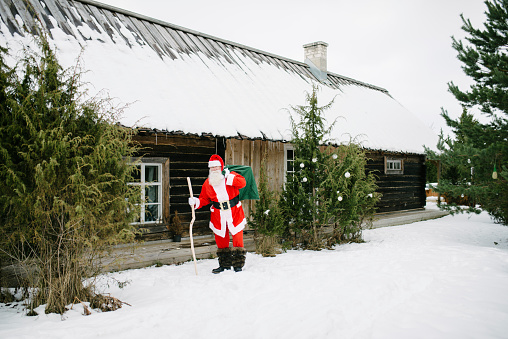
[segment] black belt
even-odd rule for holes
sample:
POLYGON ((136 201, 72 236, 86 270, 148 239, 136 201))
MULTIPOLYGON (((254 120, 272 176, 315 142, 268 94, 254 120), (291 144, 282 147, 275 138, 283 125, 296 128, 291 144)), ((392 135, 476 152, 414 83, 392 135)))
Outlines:
POLYGON ((214 207, 215 208, 223 210, 228 210, 232 207, 237 205, 239 201, 239 196, 237 196, 232 199, 228 201, 219 202, 213 201, 212 202, 212 203, 214 207))

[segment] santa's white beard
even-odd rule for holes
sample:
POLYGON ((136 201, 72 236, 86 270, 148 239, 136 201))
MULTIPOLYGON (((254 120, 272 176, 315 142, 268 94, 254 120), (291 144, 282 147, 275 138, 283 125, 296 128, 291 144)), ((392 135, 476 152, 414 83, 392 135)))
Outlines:
POLYGON ((221 183, 222 179, 224 179, 224 177, 221 172, 217 171, 215 171, 209 173, 209 181, 212 186, 215 186, 221 183))

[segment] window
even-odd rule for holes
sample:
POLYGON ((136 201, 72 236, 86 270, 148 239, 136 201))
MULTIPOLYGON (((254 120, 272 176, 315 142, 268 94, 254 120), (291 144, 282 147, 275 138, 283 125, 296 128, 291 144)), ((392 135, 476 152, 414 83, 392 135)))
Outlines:
POLYGON ((387 170, 401 170, 401 160, 387 160, 387 170))
POLYGON ((294 162, 295 158, 294 155, 294 151, 293 146, 285 144, 284 151, 285 149, 285 173, 293 173, 295 172, 294 167, 294 162))
POLYGON ((140 186, 141 200, 141 211, 137 223, 152 223, 161 222, 162 218, 162 164, 154 163, 143 163, 136 165, 137 169, 139 170, 135 171, 134 182, 129 184, 140 186))
POLYGON ((397 159, 389 158, 385 157, 385 174, 403 174, 403 160, 401 159, 397 159))

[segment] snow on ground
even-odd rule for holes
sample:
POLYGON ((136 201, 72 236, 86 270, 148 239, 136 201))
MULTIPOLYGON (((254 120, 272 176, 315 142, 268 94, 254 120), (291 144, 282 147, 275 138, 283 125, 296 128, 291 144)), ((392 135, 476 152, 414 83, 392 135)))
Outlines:
POLYGON ((244 272, 226 272, 215 276, 209 271, 217 265, 217 260, 202 260, 198 262, 199 276, 195 275, 193 262, 178 266, 153 267, 114 273, 103 277, 103 290, 131 305, 114 312, 100 313, 95 311, 89 316, 82 316, 83 306, 76 305, 62 317, 54 314, 45 315, 41 306, 37 317, 25 317, 20 309, 0 304, 0 338, 123 338, 423 338, 508 338, 508 227, 494 224, 486 214, 453 216, 405 225, 364 231, 365 243, 339 246, 333 250, 313 251, 290 251, 273 258, 266 258, 249 252, 244 272))

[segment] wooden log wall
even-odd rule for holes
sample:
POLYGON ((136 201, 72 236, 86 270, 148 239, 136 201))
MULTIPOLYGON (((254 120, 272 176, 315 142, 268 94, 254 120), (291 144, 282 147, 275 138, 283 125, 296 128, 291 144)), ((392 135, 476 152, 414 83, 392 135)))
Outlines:
MULTIPOLYGON (((377 212, 381 213, 386 212, 424 208, 426 199, 425 190, 425 156, 385 152, 367 152, 368 161, 366 170, 375 174, 377 178, 378 192, 383 194, 377 207, 377 212), (403 160, 403 166, 404 170, 402 174, 385 174, 385 157, 403 160)), ((280 192, 284 181, 284 143, 258 140, 249 140, 227 139, 226 143, 225 160, 227 164, 238 165, 248 165, 252 167, 256 180, 258 184, 262 157, 266 153, 267 158, 267 173, 271 190, 280 192)), ((254 207, 254 200, 244 204, 244 209, 247 216, 249 216, 254 207)))
POLYGON ((369 159, 367 165, 367 170, 372 172, 377 178, 378 192, 382 194, 382 198, 378 204, 377 212, 387 212, 401 210, 417 209, 425 207, 426 199, 425 188, 426 180, 425 155, 419 155, 392 154, 384 152, 370 152, 366 154, 369 159), (399 159, 403 160, 403 174, 385 174, 385 156, 395 159, 399 159))
MULTIPOLYGON (((266 168, 270 189, 280 193, 284 180, 284 163, 285 143, 281 142, 261 140, 245 140, 232 138, 228 139, 202 136, 180 135, 170 135, 149 133, 144 135, 138 135, 134 138, 142 147, 140 155, 144 157, 164 159, 163 171, 169 174, 169 182, 164 182, 164 210, 162 223, 143 225, 149 231, 145 239, 152 240, 171 237, 170 216, 177 210, 185 226, 190 222, 191 212, 187 202, 189 195, 186 176, 191 177, 194 195, 199 195, 201 186, 208 176, 208 159, 214 153, 221 155, 227 165, 247 165, 252 167, 256 183, 259 184, 261 164, 264 156, 266 156, 266 168)), ((421 208, 425 207, 425 157, 421 155, 410 155, 381 152, 368 152, 367 171, 373 172, 377 178, 378 191, 383 195, 378 205, 378 212, 386 212, 421 208), (385 156, 403 160, 404 174, 385 174, 385 156)), ((194 224, 194 235, 211 234, 209 228, 209 206, 196 210, 196 220, 194 224)), ((255 201, 242 201, 244 209, 248 221, 255 205, 255 201)), ((188 226, 185 230, 183 236, 188 236, 188 226)))
MULTIPOLYGON (((169 190, 162 191, 165 198, 169 197, 169 204, 165 203, 162 224, 147 224, 142 226, 149 232, 143 237, 147 240, 165 239, 173 235, 169 229, 170 225, 170 215, 177 211, 184 224, 184 237, 188 235, 188 226, 191 219, 191 210, 188 204, 189 191, 186 177, 191 177, 193 192, 196 197, 200 194, 201 187, 208 175, 208 162, 211 155, 216 153, 224 157, 224 139, 211 137, 183 135, 172 135, 150 133, 143 135, 138 135, 133 139, 140 144, 142 148, 139 155, 152 158, 157 157, 169 159, 169 190)), ((193 234, 197 235, 204 234, 210 234, 209 226, 209 205, 196 211, 196 218, 193 228, 193 234)))

